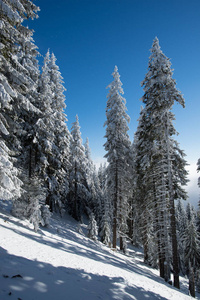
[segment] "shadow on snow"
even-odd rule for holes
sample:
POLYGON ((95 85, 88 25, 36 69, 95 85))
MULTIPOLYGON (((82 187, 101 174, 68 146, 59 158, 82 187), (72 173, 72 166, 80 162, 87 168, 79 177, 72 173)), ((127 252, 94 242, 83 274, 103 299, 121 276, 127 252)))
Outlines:
POLYGON ((0 273, 1 278, 0 299, 11 299, 11 295, 16 299, 36 300, 46 299, 50 300, 61 299, 66 299, 75 300, 79 299, 84 300, 92 300, 101 299, 105 300, 116 299, 120 300, 137 299, 154 299, 167 300, 158 294, 156 294, 145 290, 136 286, 127 286, 124 288, 125 284, 124 279, 120 277, 116 277, 110 278, 106 276, 102 276, 88 273, 83 270, 72 269, 65 267, 55 267, 50 264, 37 261, 33 261, 22 257, 8 254, 6 250, 0 247, 0 256, 4 263, 0 273))

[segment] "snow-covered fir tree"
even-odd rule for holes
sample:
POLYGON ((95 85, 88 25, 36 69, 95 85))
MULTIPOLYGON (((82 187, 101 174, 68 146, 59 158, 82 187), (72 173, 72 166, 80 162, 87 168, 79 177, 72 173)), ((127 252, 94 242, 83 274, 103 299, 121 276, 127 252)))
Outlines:
POLYGON ((185 245, 183 240, 184 240, 185 231, 187 226, 187 218, 185 208, 181 200, 179 199, 177 204, 176 207, 176 218, 177 234, 178 248, 179 262, 180 270, 183 275, 186 275, 185 260, 185 245))
MULTIPOLYGON (((198 159, 197 166, 197 172, 199 172, 200 170, 200 159, 198 159)), ((198 179, 198 184, 200 188, 200 176, 198 179)))
POLYGON ((151 145, 151 142, 148 136, 149 129, 149 125, 146 120, 147 116, 146 110, 142 109, 139 117, 137 130, 134 137, 134 169, 136 182, 134 185, 135 190, 134 197, 133 202, 134 200, 133 209, 135 205, 139 211, 140 219, 139 225, 140 227, 143 246, 144 252, 144 262, 148 264, 150 259, 149 254, 149 248, 148 244, 151 236, 150 231, 153 225, 153 214, 149 213, 152 211, 154 212, 153 204, 154 194, 154 183, 150 175, 151 170, 150 166, 151 158, 153 155, 153 149, 151 145))
POLYGON ((107 170, 106 163, 102 164, 100 164, 100 166, 98 170, 98 174, 99 184, 101 192, 102 197, 101 208, 101 218, 99 226, 100 232, 99 232, 101 239, 102 242, 107 245, 111 247, 111 225, 112 215, 111 208, 111 204, 109 196, 107 192, 107 170))
POLYGON ((44 183, 46 192, 46 203, 50 208, 52 212, 54 208, 54 202, 52 197, 54 197, 53 192, 57 186, 56 180, 54 176, 54 164, 51 168, 51 161, 54 157, 54 128, 54 112, 52 108, 52 95, 50 83, 50 71, 49 67, 50 55, 49 50, 44 58, 44 61, 41 75, 39 79, 38 89, 39 97, 39 108, 41 112, 41 115, 36 124, 36 134, 34 142, 38 145, 38 171, 44 183))
POLYGON ((187 274, 189 273, 190 267, 194 270, 195 273, 200 267, 200 235, 197 229, 197 225, 196 221, 197 221, 196 217, 196 213, 194 207, 192 207, 190 203, 188 203, 186 209, 186 225, 185 230, 183 236, 184 247, 185 253, 185 265, 187 274))
POLYGON ((93 240, 96 241, 97 241, 98 230, 97 223, 95 219, 95 217, 93 213, 91 213, 89 217, 88 232, 88 237, 93 240))
POLYGON ((56 57, 52 52, 48 65, 49 69, 50 83, 51 94, 52 94, 51 106, 53 114, 54 130, 54 141, 53 156, 53 160, 51 160, 51 168, 54 167, 54 176, 56 183, 55 189, 52 193, 54 196, 54 207, 61 209, 65 203, 68 191, 68 175, 69 163, 70 141, 70 134, 66 124, 67 120, 64 110, 66 108, 64 91, 65 91, 63 84, 63 79, 56 63, 56 57))
POLYGON ((99 169, 98 170, 98 176, 101 190, 103 191, 106 187, 106 163, 102 164, 101 162, 99 169))
POLYGON ((69 211, 76 220, 80 221, 81 217, 83 213, 87 213, 88 201, 90 198, 90 194, 89 187, 87 182, 86 169, 86 165, 85 148, 82 143, 79 121, 78 116, 76 116, 76 121, 72 125, 71 132, 70 157, 69 181, 68 205, 69 211))
POLYGON ((131 191, 129 199, 129 203, 130 209, 128 221, 128 233, 129 239, 133 245, 138 246, 142 244, 141 241, 141 235, 140 228, 139 223, 140 225, 141 212, 139 211, 139 207, 137 202, 136 201, 136 185, 137 181, 136 180, 135 161, 135 142, 133 142, 130 149, 131 164, 130 165, 131 174, 130 178, 131 186, 131 191))
MULTIPOLYGON (((19 179, 18 176, 18 172, 17 168, 13 165, 12 153, 8 147, 6 145, 6 141, 7 137, 9 134, 8 130, 6 128, 6 122, 3 116, 3 115, 0 114, 0 166, 0 198, 3 199, 7 200, 8 199, 12 199, 21 195, 21 187, 22 183, 19 179)), ((0 93, 0 99, 5 101, 5 97, 0 93)), ((1 103, 1 108, 3 109, 2 105, 1 103)), ((1 90, 1 85, 0 88, 1 90)))
POLYGON ((197 229, 200 234, 200 199, 198 203, 197 216, 197 229))
POLYGON ((93 212, 99 228, 101 220, 103 213, 103 192, 100 186, 100 182, 99 180, 98 173, 94 164, 91 157, 91 153, 89 145, 89 140, 87 137, 85 145, 84 143, 85 150, 86 166, 86 174, 87 182, 90 194, 90 198, 88 202, 88 206, 89 210, 93 212))
MULTIPOLYGON (((174 199, 186 198, 186 194, 182 186, 187 183, 187 172, 185 169, 186 163, 184 159, 184 153, 180 149, 178 143, 172 138, 176 133, 173 123, 175 118, 171 110, 175 101, 184 107, 184 100, 181 94, 176 88, 176 83, 172 76, 171 64, 169 60, 163 53, 160 48, 158 39, 155 37, 151 51, 151 55, 149 59, 148 71, 142 84, 144 90, 144 94, 142 100, 146 107, 141 111, 140 124, 136 134, 137 138, 136 153, 136 164, 138 176, 138 185, 141 189, 140 196, 144 195, 144 213, 147 209, 151 209, 154 213, 153 220, 157 235, 160 275, 166 279, 169 278, 170 262, 170 248, 172 248, 172 254, 174 281, 174 286, 179 288, 179 276, 178 255, 176 231, 175 210, 174 199), (164 268, 167 264, 168 268, 164 268), (171 240, 169 238, 170 234, 171 240)), ((144 227, 148 228, 148 220, 145 215, 144 227)))
POLYGON ((196 213, 193 207, 188 203, 186 210, 187 219, 186 222, 186 226, 185 231, 182 238, 184 245, 184 258, 186 273, 188 275, 189 281, 189 289, 191 296, 195 297, 195 286, 196 284, 198 289, 199 280, 200 260, 200 233, 198 232, 197 225, 196 213))
POLYGON ((48 51, 44 59, 44 63, 42 69, 42 73, 40 77, 38 90, 39 94, 39 107, 42 113, 36 124, 36 136, 34 141, 38 145, 39 157, 38 170, 44 181, 46 189, 46 203, 50 208, 52 212, 58 209, 61 214, 63 211, 68 191, 68 176, 69 160, 70 134, 68 130, 66 122, 67 120, 64 111, 66 106, 64 93, 65 89, 63 85, 62 77, 59 71, 59 68, 56 64, 56 59, 53 53, 50 57, 50 52, 48 51))
POLYGON ((108 164, 107 169, 107 188, 108 196, 111 200, 112 205, 113 241, 113 248, 116 248, 117 242, 117 233, 120 237, 120 249, 124 248, 123 242, 127 232, 127 221, 129 210, 128 200, 130 191, 130 162, 129 157, 131 145, 128 134, 128 123, 130 119, 126 112, 126 100, 122 97, 123 91, 117 66, 115 66, 113 74, 113 82, 108 86, 109 90, 107 98, 106 115, 107 119, 104 125, 106 128, 106 133, 105 137, 107 140, 104 146, 107 153, 105 156, 107 159, 108 164))
POLYGON ((101 221, 101 229, 100 234, 99 232, 101 238, 101 242, 108 246, 112 245, 111 244, 111 233, 110 224, 108 216, 108 213, 105 213, 102 218, 101 221))
MULTIPOLYGON (((102 197, 101 198, 101 216, 105 216, 106 215, 107 222, 110 223, 111 217, 111 203, 110 203, 107 191, 107 167, 105 162, 104 164, 100 164, 100 166, 98 170, 98 179, 99 185, 101 192, 102 197)), ((104 218, 103 218, 104 220, 106 219, 104 218)), ((101 229, 101 224, 100 227, 101 229)))
POLYGON ((0 58, 1 62, 0 73, 1 109, 1 128, 3 140, 1 140, 1 148, 4 153, 4 164, 7 159, 3 178, 5 184, 7 181, 7 193, 10 193, 9 198, 13 196, 18 200, 20 195, 20 181, 16 178, 17 172, 22 182, 24 171, 31 168, 30 157, 32 139, 32 131, 35 118, 39 111, 36 107, 37 97, 37 79, 39 74, 38 63, 36 57, 38 53, 37 48, 33 42, 32 35, 32 31, 28 28, 22 25, 23 21, 30 18, 34 19, 37 15, 39 8, 30 1, 6 1, 2 0, 0 5, 1 9, 1 49, 0 58), (9 159, 9 155, 15 157, 15 159, 9 159), (18 170, 13 168, 13 161, 18 170), (11 173, 8 172, 10 168, 11 173))

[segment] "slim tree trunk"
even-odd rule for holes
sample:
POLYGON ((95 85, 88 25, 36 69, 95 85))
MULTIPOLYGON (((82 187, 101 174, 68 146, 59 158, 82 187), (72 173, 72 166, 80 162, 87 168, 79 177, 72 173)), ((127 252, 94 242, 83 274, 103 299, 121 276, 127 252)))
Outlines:
POLYGON ((144 224, 143 222, 144 227, 144 231, 142 241, 143 239, 144 258, 144 263, 148 263, 148 243, 147 228, 148 224, 147 219, 146 209, 148 208, 145 208, 144 219, 144 224))
POLYGON ((190 267, 189 274, 189 291, 191 296, 195 298, 195 282, 194 271, 192 267, 190 267))
POLYGON ((122 236, 123 234, 122 229, 123 231, 122 216, 122 204, 123 206, 122 201, 123 201, 121 193, 121 181, 120 181, 118 189, 119 189, 119 219, 120 235, 120 250, 123 250, 124 247, 123 242, 123 236, 122 236))
POLYGON ((117 207, 118 185, 118 176, 117 165, 117 161, 116 163, 115 180, 115 193, 113 207, 114 205, 113 210, 113 248, 116 248, 117 244, 117 207))
MULTIPOLYGON (((132 244, 133 244, 134 237, 133 236, 133 207, 131 203, 130 207, 131 205, 131 209, 128 220, 127 219, 128 227, 128 235, 130 239, 132 244)), ((136 241, 136 238, 135 239, 136 241)))
POLYGON ((29 178, 31 178, 32 174, 32 148, 30 145, 29 154, 29 178))
POLYGON ((176 225, 175 212, 174 199, 171 199, 170 201, 170 205, 171 223, 171 229, 172 247, 172 256, 173 267, 174 281, 174 285, 176 288, 180 289, 179 276, 179 264, 178 249, 177 242, 176 229, 176 225))
POLYGON ((116 212, 116 204, 114 200, 114 204, 113 219, 113 248, 116 248, 117 238, 117 227, 116 212))
POLYGON ((74 169, 75 173, 75 177, 74 190, 74 210, 73 215, 74 213, 74 218, 77 220, 79 220, 78 212, 78 208, 77 193, 77 165, 75 160, 75 171, 74 169))
POLYGON ((53 207, 51 199, 51 196, 49 192, 48 195, 46 197, 46 203, 45 204, 49 206, 50 212, 53 212, 53 207))

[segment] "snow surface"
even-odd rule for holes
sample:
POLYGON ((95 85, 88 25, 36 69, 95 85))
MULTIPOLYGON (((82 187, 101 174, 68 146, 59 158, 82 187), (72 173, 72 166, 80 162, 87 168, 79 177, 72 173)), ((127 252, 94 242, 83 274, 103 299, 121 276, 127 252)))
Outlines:
POLYGON ((188 285, 186 279, 181 278, 181 291, 175 289, 158 276, 158 271, 150 268, 143 263, 142 251, 129 247, 129 254, 125 256, 121 253, 108 248, 99 242, 95 242, 86 237, 87 232, 85 223, 80 225, 70 217, 66 216, 62 219, 58 216, 53 216, 49 228, 42 228, 36 234, 33 229, 33 225, 26 221, 22 221, 12 216, 9 212, 8 202, 0 202, 0 300, 10 299, 35 300, 45 299, 52 300, 66 299, 73 300, 94 300, 99 299, 106 300, 115 299, 122 300, 135 299, 158 299, 162 300, 166 299, 175 300, 194 299, 187 295, 187 291, 188 285))

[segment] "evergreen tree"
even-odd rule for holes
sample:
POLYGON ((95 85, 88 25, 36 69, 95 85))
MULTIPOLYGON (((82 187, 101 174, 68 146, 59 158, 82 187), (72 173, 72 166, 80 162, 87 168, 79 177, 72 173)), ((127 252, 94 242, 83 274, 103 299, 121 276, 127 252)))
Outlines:
POLYGON ((111 210, 111 204, 109 200, 110 199, 107 192, 107 174, 106 169, 107 171, 106 163, 103 164, 105 165, 101 164, 100 165, 98 172, 99 185, 101 192, 102 197, 101 198, 101 214, 100 225, 99 223, 101 241, 105 244, 111 247, 111 221, 112 217, 111 210))
MULTIPOLYGON (((200 199, 198 203, 197 219, 197 226, 199 233, 200 231, 200 199)), ((197 163, 197 172, 199 172, 200 170, 200 158, 197 163)), ((198 179, 198 185, 200 188, 200 176, 198 179)), ((200 270, 199 272, 199 283, 200 281, 200 270)), ((200 289, 200 284, 199 287, 200 289)))
POLYGON ((17 1, 11 2, 2 0, 0 4, 1 21, 1 48, 0 59, 1 63, 0 72, 1 112, 1 148, 5 158, 1 165, 6 162, 5 173, 3 177, 4 185, 2 183, 2 188, 7 184, 6 191, 11 194, 6 197, 18 199, 20 195, 20 185, 21 181, 16 178, 17 172, 21 180, 24 181, 23 175, 25 169, 30 171, 31 167, 30 156, 33 138, 33 129, 35 118, 39 112, 36 107, 37 97, 37 79, 39 74, 38 63, 36 57, 38 53, 37 48, 33 42, 32 35, 32 31, 22 25, 23 20, 36 18, 39 8, 30 1, 17 1), (9 156, 15 156, 15 159, 9 159, 9 156), (13 161, 18 170, 13 168, 13 161))
POLYGON ((68 178, 69 158, 70 136, 66 123, 67 119, 64 110, 66 106, 64 93, 65 89, 63 85, 62 77, 59 71, 59 68, 56 64, 56 59, 54 54, 50 55, 49 50, 44 59, 44 63, 39 82, 39 107, 42 113, 36 124, 36 133, 35 142, 38 146, 39 157, 38 170, 45 183, 46 191, 46 204, 50 206, 51 211, 59 210, 60 214, 63 211, 68 191, 68 178))
POLYGON ((148 232, 150 228, 152 228, 153 219, 153 215, 148 213, 155 210, 152 206, 154 198, 154 183, 150 175, 151 171, 151 158, 153 155, 153 149, 151 145, 151 141, 148 136, 149 130, 149 125, 147 121, 147 114, 145 109, 141 109, 137 130, 134 137, 134 149, 135 153, 134 160, 134 166, 136 182, 135 189, 135 198, 134 200, 139 210, 139 215, 142 217, 139 224, 141 229, 142 235, 142 240, 144 252, 144 262, 147 263, 149 262, 149 248, 148 246, 150 234, 148 232))
POLYGON ((52 192, 52 196, 54 204, 54 207, 58 207, 61 211, 65 202, 68 191, 68 175, 69 163, 70 141, 70 134, 68 130, 66 122, 67 120, 64 110, 66 108, 64 91, 65 91, 63 84, 63 79, 59 70, 59 68, 56 64, 56 56, 52 53, 48 64, 49 70, 51 95, 51 107, 53 115, 54 131, 54 137, 53 158, 51 161, 51 168, 54 167, 54 176, 56 184, 54 189, 52 192))
POLYGON ((70 158, 69 181, 69 197, 68 195, 69 201, 68 205, 69 207, 69 211, 76 220, 80 221, 81 217, 84 212, 87 213, 87 204, 90 197, 89 189, 85 169, 86 171, 86 164, 85 149, 83 145, 82 146, 82 141, 80 129, 78 116, 76 116, 76 120, 72 126, 71 133, 72 139, 71 137, 70 151, 71 155, 70 158))
POLYGON ((100 226, 100 221, 102 217, 103 211, 102 213, 103 207, 102 208, 103 202, 103 194, 100 185, 99 179, 96 168, 93 162, 91 157, 91 153, 89 145, 89 141, 87 137, 84 147, 85 147, 86 167, 85 172, 86 170, 86 174, 87 182, 90 194, 90 198, 88 202, 88 206, 90 210, 94 213, 98 226, 100 226))
MULTIPOLYGON (((198 159, 197 166, 197 172, 199 172, 200 170, 200 159, 198 159)), ((198 184, 200 188, 200 176, 198 179, 198 184)))
POLYGON ((96 221, 93 213, 91 213, 89 218, 88 231, 88 237, 93 240, 96 241, 97 241, 98 229, 96 221))
POLYGON ((109 224, 108 214, 104 214, 101 221, 101 230, 100 232, 101 242, 108 246, 110 246, 111 242, 110 237, 111 237, 110 222, 109 224))
POLYGON ((178 200, 178 202, 176 208, 176 215, 177 233, 178 249, 179 259, 179 263, 180 269, 183 275, 186 275, 185 260, 185 250, 184 237, 187 225, 187 218, 185 209, 181 200, 178 200))
POLYGON ((46 204, 49 205, 51 212, 54 208, 54 199, 52 199, 54 190, 57 188, 57 184, 56 179, 54 175, 55 171, 55 166, 52 164, 51 166, 52 161, 54 158, 55 147, 54 142, 55 137, 54 134, 54 112, 52 106, 52 98, 53 98, 51 90, 50 73, 49 62, 50 64, 50 55, 49 50, 44 59, 41 75, 39 79, 38 89, 39 97, 39 108, 41 112, 40 118, 37 121, 36 126, 36 135, 34 140, 37 145, 38 149, 38 171, 44 183, 46 194, 46 204))
MULTIPOLYGON (((101 198, 101 216, 107 215, 107 220, 110 224, 111 216, 111 211, 109 198, 107 192, 107 171, 106 163, 103 164, 105 165, 100 164, 100 166, 98 170, 98 181, 100 190, 101 198)), ((101 229, 101 225, 99 225, 100 227, 101 229)))
MULTIPOLYGON (((18 170, 13 165, 12 154, 8 147, 6 145, 6 138, 9 134, 5 126, 6 122, 3 116, 0 113, 0 131, 1 129, 0 136, 0 198, 5 200, 10 199, 12 199, 16 197, 19 197, 21 193, 21 188, 22 182, 19 180, 18 175, 18 170)), ((0 93, 0 99, 4 99, 3 98, 0 93)))
POLYGON ((98 170, 98 175, 100 186, 100 187, 102 191, 105 190, 106 184, 106 162, 103 166, 103 164, 100 164, 100 166, 98 170))
POLYGON ((200 235, 197 229, 196 218, 196 214, 194 208, 188 203, 186 210, 187 219, 185 231, 183 235, 184 248, 185 252, 185 265, 187 274, 189 274, 191 268, 192 268, 195 274, 198 269, 199 269, 200 265, 200 235))
POLYGON ((107 173, 107 190, 112 203, 113 215, 113 248, 116 248, 117 242, 117 232, 120 234, 120 250, 124 247, 123 243, 125 235, 127 231, 127 221, 129 210, 128 201, 130 190, 129 184, 130 174, 130 162, 129 158, 130 150, 130 143, 127 131, 129 130, 127 123, 130 119, 126 112, 126 100, 122 97, 123 91, 117 67, 115 67, 113 74, 114 81, 108 86, 109 90, 106 111, 106 115, 107 119, 104 125, 106 128, 106 134, 105 136, 107 140, 104 146, 107 153, 105 156, 108 162, 107 173))
MULTIPOLYGON (((142 182, 140 196, 144 195, 144 213, 149 208, 154 212, 154 216, 153 220, 157 235, 160 275, 166 279, 169 277, 170 259, 170 249, 172 246, 172 253, 174 280, 174 286, 179 288, 179 273, 177 245, 175 213, 174 199, 186 198, 186 194, 182 187, 187 181, 186 177, 187 173, 185 169, 186 164, 183 151, 179 149, 178 143, 172 138, 176 133, 173 123, 175 118, 171 110, 175 101, 179 103, 184 107, 184 100, 182 96, 175 86, 176 83, 172 76, 171 64, 169 60, 163 53, 160 48, 158 39, 155 37, 151 51, 151 55, 149 59, 148 71, 142 84, 144 91, 144 96, 141 98, 146 107, 141 111, 140 124, 136 134, 137 138, 136 155, 136 165, 138 176, 138 186, 142 182), (170 246, 169 233, 171 237, 171 244, 170 246), (168 265, 167 272, 165 266, 168 265)), ((146 215, 145 217, 146 229, 148 228, 146 215)))
POLYGON ((197 216, 197 229, 200 234, 200 199, 198 203, 197 216))

